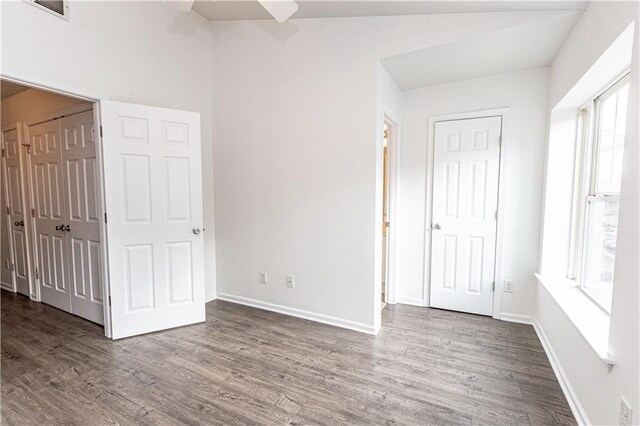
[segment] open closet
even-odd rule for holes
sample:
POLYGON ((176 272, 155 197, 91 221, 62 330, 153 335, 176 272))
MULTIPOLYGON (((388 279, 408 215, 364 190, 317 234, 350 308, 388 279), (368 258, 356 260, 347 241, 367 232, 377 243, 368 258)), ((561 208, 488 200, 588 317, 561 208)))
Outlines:
POLYGON ((100 324, 104 323, 99 221, 94 113, 91 103, 78 103, 70 108, 58 95, 33 93, 32 97, 40 99, 53 111, 41 113, 24 112, 25 121, 3 126, 2 136, 5 182, 3 189, 6 202, 8 238, 10 253, 11 282, 7 283, 13 290, 63 310, 100 324), (54 100, 59 101, 60 108, 51 105, 54 100))

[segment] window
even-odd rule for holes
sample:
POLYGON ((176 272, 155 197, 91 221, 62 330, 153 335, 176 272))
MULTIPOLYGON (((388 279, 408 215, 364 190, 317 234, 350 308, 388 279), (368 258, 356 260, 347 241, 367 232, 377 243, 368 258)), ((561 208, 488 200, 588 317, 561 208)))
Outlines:
POLYGON ((627 112, 627 103, 629 87, 629 78, 627 74, 594 99, 580 111, 581 127, 578 143, 578 157, 576 175, 576 197, 574 201, 573 242, 569 278, 575 279, 579 287, 593 300, 609 313, 612 296, 617 237, 618 216, 627 112))

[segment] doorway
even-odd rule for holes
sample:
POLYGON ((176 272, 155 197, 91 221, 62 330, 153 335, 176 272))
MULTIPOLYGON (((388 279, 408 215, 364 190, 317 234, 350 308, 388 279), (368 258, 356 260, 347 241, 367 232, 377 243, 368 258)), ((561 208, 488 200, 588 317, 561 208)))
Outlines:
MULTIPOLYGON (((23 80, 16 76, 3 77, 0 84, 24 85, 19 103, 3 99, 2 148, 17 158, 19 180, 11 191, 3 178, 3 203, 7 203, 7 212, 2 224, 14 223, 17 236, 24 227, 29 295, 32 300, 46 303, 103 325, 107 337, 117 339, 205 321, 204 261, 200 114, 195 112, 110 101, 95 95, 84 95, 62 89, 69 86, 61 82, 23 80), (73 100, 73 105, 51 110, 50 97, 73 100), (41 102, 33 101, 34 91, 50 99, 41 102), (27 116, 16 114, 18 105, 25 108, 27 116), (12 210, 10 192, 16 201, 12 210)), ((2 288, 17 292, 15 270, 11 275, 12 284, 5 283, 6 274, 3 268, 2 288)), ((2 226, 2 242, 9 239, 9 230, 2 226)), ((7 176, 7 161, 2 157, 2 175, 7 176)), ((13 246, 9 258, 17 258, 13 246)))
POLYGON ((382 173, 382 195, 381 199, 382 205, 382 230, 381 251, 382 255, 381 268, 381 309, 384 310, 389 302, 390 284, 390 242, 391 238, 390 234, 391 218, 391 192, 392 188, 391 159, 392 146, 395 142, 396 134, 396 127, 394 123, 385 116, 383 123, 383 131, 382 160, 383 164, 382 173))
POLYGON ((433 166, 430 275, 430 286, 429 305, 433 307, 491 316, 494 311, 494 298, 496 275, 496 254, 498 227, 498 209, 500 190, 500 174, 503 116, 494 115, 435 121, 433 129, 433 166))
POLYGON ((10 289, 19 293, 104 326, 104 305, 102 247, 99 223, 100 205, 96 141, 93 103, 2 81, 2 89, 9 87, 9 94, 3 89, 3 119, 14 121, 3 125, 2 140, 3 154, 3 174, 8 177, 3 185, 4 202, 6 206, 8 239, 10 244, 9 262, 12 285, 10 289))

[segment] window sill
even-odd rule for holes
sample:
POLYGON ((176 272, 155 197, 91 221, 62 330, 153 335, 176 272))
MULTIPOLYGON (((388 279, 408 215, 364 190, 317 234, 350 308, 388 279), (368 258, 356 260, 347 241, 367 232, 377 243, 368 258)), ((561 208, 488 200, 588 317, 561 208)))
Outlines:
POLYGON ((593 301, 576 286, 575 283, 567 279, 544 277, 539 274, 535 274, 536 278, 567 316, 597 355, 605 364, 612 366, 615 364, 613 358, 609 352, 609 331, 610 317, 593 301))

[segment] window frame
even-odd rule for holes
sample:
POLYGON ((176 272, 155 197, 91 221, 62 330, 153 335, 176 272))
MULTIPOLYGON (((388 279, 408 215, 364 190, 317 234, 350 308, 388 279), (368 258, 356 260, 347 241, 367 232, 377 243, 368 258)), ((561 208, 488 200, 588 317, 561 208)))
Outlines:
POLYGON ((630 78, 630 70, 625 70, 594 96, 589 99, 578 111, 578 124, 576 132, 575 160, 574 165, 574 183, 572 205, 571 232, 571 241, 569 251, 569 263, 567 271, 567 278, 575 282, 576 286, 592 301, 606 313, 610 316, 610 308, 594 297, 589 292, 582 281, 586 266, 584 261, 587 251, 588 215, 589 211, 588 204, 594 199, 599 199, 619 200, 620 193, 604 192, 596 192, 596 181, 598 174, 598 158, 600 138, 600 117, 603 102, 620 89, 623 85, 628 83, 630 78))

